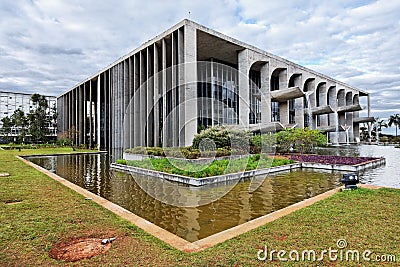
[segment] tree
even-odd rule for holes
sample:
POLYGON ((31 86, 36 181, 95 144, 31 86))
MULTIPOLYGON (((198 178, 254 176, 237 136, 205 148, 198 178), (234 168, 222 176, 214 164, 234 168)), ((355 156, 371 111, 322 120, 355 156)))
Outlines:
POLYGON ((48 102, 45 97, 39 94, 33 94, 31 98, 33 103, 36 107, 35 110, 30 110, 32 111, 28 114, 29 122, 29 133, 32 137, 32 140, 36 142, 45 142, 49 133, 49 127, 52 123, 52 119, 47 113, 48 106, 48 102))
POLYGON ((5 138, 6 141, 9 142, 9 136, 11 133, 11 132, 13 125, 12 121, 9 117, 5 117, 1 119, 2 125, 1 132, 5 138))
POLYGON ((374 126, 373 131, 374 131, 376 135, 376 139, 378 139, 375 141, 379 142, 379 136, 382 130, 382 126, 383 127, 387 128, 388 126, 387 122, 383 119, 379 120, 379 117, 376 117, 375 120, 376 121, 374 126))
POLYGON ((71 128, 64 132, 59 134, 58 136, 58 140, 57 142, 62 146, 71 146, 74 152, 75 150, 75 146, 74 146, 76 135, 79 133, 73 125, 71 128))
POLYGON ((11 117, 12 124, 15 128, 18 134, 18 137, 17 142, 20 143, 24 142, 26 134, 27 134, 28 120, 23 110, 19 109, 18 109, 16 110, 15 110, 11 117))
POLYGON ((398 114, 394 114, 390 116, 389 120, 387 125, 390 127, 393 125, 395 125, 396 133, 396 138, 397 136, 397 128, 400 128, 400 115, 398 114))

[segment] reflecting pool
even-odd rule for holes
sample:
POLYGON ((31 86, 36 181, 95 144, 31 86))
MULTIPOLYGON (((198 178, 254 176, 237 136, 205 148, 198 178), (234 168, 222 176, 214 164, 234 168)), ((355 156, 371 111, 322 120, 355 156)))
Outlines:
MULTIPOLYGON (((109 156, 105 154, 82 154, 78 155, 44 156, 27 158, 32 162, 41 166, 78 185, 119 205, 145 219, 187 240, 192 242, 222 231, 298 202, 322 193, 339 186, 339 180, 342 173, 327 171, 297 170, 268 176, 254 192, 249 191, 250 180, 242 181, 235 185, 223 184, 210 186, 203 188, 191 187, 194 193, 211 195, 218 191, 232 188, 229 192, 215 201, 198 207, 180 207, 166 204, 152 197, 143 190, 143 183, 139 185, 136 181, 148 181, 146 185, 156 190, 162 181, 149 177, 137 177, 133 174, 116 171, 109 169, 109 156)), ((170 188, 164 192, 158 192, 171 197, 180 198, 180 191, 170 188)))

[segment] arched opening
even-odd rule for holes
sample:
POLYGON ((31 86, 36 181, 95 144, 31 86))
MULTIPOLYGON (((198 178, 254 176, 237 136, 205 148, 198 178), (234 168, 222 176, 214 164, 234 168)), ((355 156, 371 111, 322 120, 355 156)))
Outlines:
POLYGON ((314 102, 312 95, 313 90, 314 92, 315 86, 315 78, 308 78, 305 82, 303 88, 303 90, 305 94, 303 98, 303 106, 306 111, 307 109, 307 113, 304 114, 304 127, 310 127, 312 126, 312 122, 311 107, 313 106, 314 102))
POLYGON ((324 82, 320 83, 319 83, 317 87, 315 96, 316 98, 316 105, 317 107, 324 106, 326 105, 326 101, 325 103, 326 97, 326 83, 324 82))
MULTIPOLYGON (((285 88, 287 83, 287 72, 286 68, 277 68, 272 72, 270 80, 270 91, 274 91, 285 88)), ((280 120, 280 103, 275 101, 271 101, 271 121, 274 122, 279 122, 280 120)))
POLYGON ((337 105, 336 88, 335 86, 331 86, 328 90, 327 97, 327 104, 331 106, 333 108, 335 108, 337 105))
POLYGON ((291 88, 289 87, 294 87, 296 86, 301 87, 302 74, 296 73, 292 75, 289 80, 288 87, 291 88))
MULTIPOLYGON (((326 82, 323 82, 319 83, 316 89, 315 97, 316 101, 316 107, 326 106, 326 82)), ((321 126, 322 123, 322 119, 326 124, 327 117, 325 114, 323 115, 317 115, 316 118, 316 122, 317 126, 321 126)))
POLYGON ((359 103, 359 95, 357 94, 355 94, 353 98, 353 105, 358 105, 359 103))
POLYGON ((344 89, 340 89, 337 94, 337 101, 338 107, 346 106, 345 105, 345 91, 344 89))
MULTIPOLYGON (((327 104, 334 110, 336 110, 337 106, 336 87, 334 86, 330 86, 327 93, 327 104)), ((337 114, 335 113, 333 113, 328 115, 328 126, 335 125, 337 122, 337 114)))
POLYGON ((261 86, 261 69, 264 64, 267 64, 264 62, 255 62, 251 67, 249 71, 249 123, 252 124, 256 124, 261 122, 261 90, 260 92, 261 86))
POLYGON ((346 103, 347 107, 348 105, 352 105, 353 103, 352 92, 348 92, 346 95, 346 103))
MULTIPOLYGON (((289 99, 289 124, 295 124, 296 122, 296 111, 295 104, 296 100, 295 99, 291 99, 290 101, 289 99)), ((297 73, 295 74, 294 74, 290 77, 288 85, 289 88, 297 86, 297 87, 301 88, 302 78, 302 74, 297 73)))

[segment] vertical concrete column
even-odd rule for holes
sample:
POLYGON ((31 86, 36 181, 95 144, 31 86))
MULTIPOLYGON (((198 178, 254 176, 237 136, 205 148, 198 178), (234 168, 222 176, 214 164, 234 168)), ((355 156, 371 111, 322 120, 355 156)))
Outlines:
POLYGON ((162 106, 162 140, 163 146, 167 146, 167 138, 168 129, 166 117, 166 112, 167 92, 167 49, 166 40, 162 38, 162 99, 163 97, 162 106))
POLYGON ((139 70, 140 66, 140 52, 136 54, 135 53, 134 60, 134 126, 135 124, 134 131, 134 146, 140 146, 141 144, 141 136, 142 128, 141 130, 140 105, 141 105, 140 98, 140 74, 139 70))
POLYGON ((297 125, 296 128, 304 128, 304 102, 303 98, 298 98, 294 100, 296 101, 295 102, 294 106, 296 111, 295 116, 295 121, 297 125))
POLYGON ((185 78, 184 82, 184 86, 185 96, 184 94, 185 101, 184 105, 185 111, 184 125, 185 139, 184 145, 187 146, 191 145, 194 136, 197 132, 197 66, 197 41, 196 28, 186 25, 184 29, 184 74, 185 78))
POLYGON ((280 117, 280 122, 284 125, 290 124, 289 123, 289 106, 288 101, 284 101, 279 103, 280 117))
POLYGON ((116 67, 112 67, 114 68, 111 68, 110 83, 110 95, 114 96, 111 100, 110 105, 110 115, 112 119, 111 124, 111 135, 109 141, 110 139, 110 147, 115 148, 116 146, 115 141, 118 137, 116 133, 116 123, 118 120, 118 115, 116 111, 118 100, 118 96, 116 90, 116 74, 115 76, 116 71, 116 67))
POLYGON ((134 134, 135 130, 134 121, 134 91, 135 93, 134 84, 134 55, 130 57, 129 58, 129 103, 129 112, 130 116, 129 117, 130 122, 129 125, 129 148, 133 148, 134 146, 134 134))
POLYGON ((78 113, 79 125, 80 129, 79 140, 80 145, 84 144, 84 136, 85 132, 84 125, 84 120, 85 116, 84 111, 84 96, 85 84, 87 83, 83 83, 79 88, 78 94, 79 94, 78 100, 79 106, 79 115, 78 113))
MULTIPOLYGON (((92 148, 93 134, 93 107, 92 109, 93 104, 93 100, 92 81, 90 82, 89 93, 89 129, 89 147, 92 148)), ((100 78, 98 75, 97 79, 97 83, 99 83, 100 78)))
POLYGON ((111 73, 111 69, 109 69, 107 79, 107 101, 105 101, 105 105, 107 108, 107 112, 105 117, 107 121, 107 127, 106 127, 104 132, 106 136, 104 139, 106 143, 106 147, 109 148, 111 147, 111 140, 113 136, 112 131, 112 122, 115 120, 112 116, 112 102, 114 98, 114 97, 111 91, 111 78, 112 80, 111 73))
POLYGON ((182 28, 177 30, 178 38, 177 42, 178 46, 178 70, 177 68, 178 74, 178 91, 179 97, 178 95, 179 104, 178 102, 179 108, 179 112, 178 116, 179 122, 179 146, 185 146, 185 130, 184 132, 185 124, 185 98, 184 85, 185 81, 184 70, 184 34, 182 28))
POLYGON ((147 107, 146 88, 146 84, 145 84, 147 77, 146 78, 147 71, 146 73, 147 68, 146 59, 146 52, 147 51, 143 50, 140 53, 140 65, 139 69, 140 79, 140 83, 139 87, 140 91, 140 115, 141 127, 140 132, 141 130, 141 136, 140 145, 142 146, 146 146, 147 140, 145 133, 146 133, 147 125, 147 119, 146 115, 147 107))
POLYGON ((79 96, 78 91, 79 93, 79 87, 78 87, 74 89, 74 100, 73 98, 74 104, 74 124, 76 128, 77 132, 75 136, 75 144, 78 145, 80 144, 79 141, 80 128, 79 127, 79 116, 78 118, 79 113, 79 109, 78 100, 79 96))
POLYGON ((87 108, 88 101, 87 96, 88 86, 89 88, 92 81, 90 79, 88 82, 84 83, 83 92, 83 142, 86 146, 88 144, 86 140, 87 138, 87 129, 88 111, 88 106, 87 108))
POLYGON ((130 148, 130 121, 131 123, 130 116, 131 116, 129 104, 130 100, 130 68, 129 59, 125 60, 124 61, 124 102, 123 109, 124 137, 123 148, 124 150, 128 148, 130 148))
POLYGON ((110 107, 111 109, 111 115, 113 119, 112 124, 112 138, 110 138, 110 147, 114 148, 118 147, 116 145, 116 139, 118 139, 118 131, 117 127, 118 119, 118 101, 117 80, 117 66, 114 66, 111 71, 111 93, 114 97, 112 100, 110 107))
POLYGON ((154 125, 154 109, 153 111, 154 103, 154 79, 152 73, 154 67, 153 66, 153 49, 150 45, 150 47, 147 47, 147 63, 146 67, 147 79, 146 83, 147 83, 146 87, 147 99, 147 109, 146 113, 147 129, 147 146, 154 146, 154 141, 153 143, 154 135, 153 129, 154 125))
POLYGON ((72 104, 71 99, 71 90, 68 94, 67 105, 68 105, 67 107, 68 121, 67 130, 70 130, 72 125, 72 107, 71 102, 72 104))
POLYGON ((159 76, 158 69, 159 71, 158 57, 159 57, 158 53, 158 49, 156 44, 154 44, 153 47, 153 75, 154 73, 153 80, 154 84, 153 89, 153 103, 154 109, 153 107, 154 121, 154 146, 160 146, 159 139, 159 127, 160 123, 159 108, 159 102, 160 98, 159 91, 159 76))
MULTIPOLYGON (((103 77, 107 74, 104 71, 102 76, 101 73, 97 78, 97 98, 95 98, 96 103, 96 107, 95 111, 96 117, 95 116, 96 122, 94 128, 94 130, 92 126, 91 135, 92 135, 96 134, 97 138, 96 143, 95 143, 100 151, 103 144, 103 140, 101 140, 101 118, 102 114, 101 113, 105 111, 105 102, 103 98, 102 100, 102 93, 104 97, 105 95, 105 90, 104 81, 101 80, 101 77, 103 77)), ((105 119, 103 116, 103 131, 105 128, 105 119)), ((90 94, 92 98, 93 90, 90 94)), ((93 100, 93 98, 91 102, 95 102, 93 100)), ((89 106, 92 107, 92 105, 89 106)))
MULTIPOLYGON (((367 97, 367 113, 368 111, 367 116, 370 117, 371 117, 370 102, 370 94, 368 94, 367 97)), ((368 136, 369 140, 367 141, 371 141, 372 139, 372 123, 369 122, 368 125, 368 136)))
POLYGON ((176 35, 174 31, 171 35, 171 57, 172 61, 171 72, 172 82, 171 91, 172 99, 171 103, 172 103, 171 111, 169 119, 171 126, 170 130, 172 135, 172 146, 175 146, 174 147, 178 145, 178 134, 177 127, 178 123, 177 118, 176 102, 177 88, 176 74, 177 68, 176 63, 177 65, 176 58, 176 48, 177 44, 176 35))
POLYGON ((271 104, 270 90, 269 69, 269 63, 265 63, 261 68, 261 87, 260 89, 262 94, 261 99, 261 123, 263 124, 271 122, 271 107, 270 102, 271 104))
POLYGON ((238 74, 239 84, 239 125, 246 127, 250 126, 249 125, 249 81, 248 76, 250 67, 249 64, 249 53, 248 49, 244 49, 238 53, 238 60, 239 76, 238 74))

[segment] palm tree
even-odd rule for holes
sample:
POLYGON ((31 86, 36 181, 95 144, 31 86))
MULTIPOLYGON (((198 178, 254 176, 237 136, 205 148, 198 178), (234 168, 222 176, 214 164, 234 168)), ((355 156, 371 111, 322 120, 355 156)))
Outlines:
POLYGON ((377 142, 379 142, 379 136, 382 130, 382 126, 383 127, 387 128, 388 126, 387 122, 384 119, 380 120, 379 121, 379 117, 375 118, 375 120, 376 121, 374 126, 373 131, 375 131, 377 142))
POLYGON ((393 114, 395 115, 391 115, 388 122, 388 125, 390 128, 393 123, 395 125, 396 133, 396 138, 397 136, 397 128, 400 128, 400 115, 398 114, 393 114))

